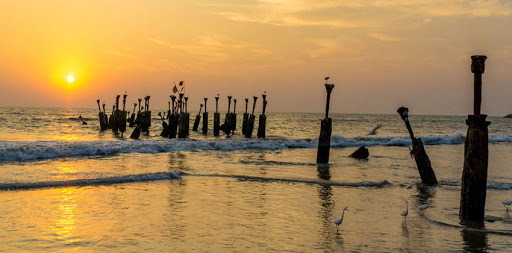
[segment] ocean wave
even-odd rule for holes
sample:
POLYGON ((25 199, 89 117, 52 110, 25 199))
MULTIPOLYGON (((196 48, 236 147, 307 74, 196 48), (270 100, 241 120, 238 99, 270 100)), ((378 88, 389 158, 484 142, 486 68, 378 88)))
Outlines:
MULTIPOLYGON (((26 142, 0 142, 0 161, 21 161, 81 156, 96 156, 115 155, 123 153, 156 153, 178 151, 203 150, 218 150, 227 151, 252 149, 269 150, 274 150, 294 148, 317 148, 318 139, 292 139, 278 138, 256 139, 232 139, 212 139, 206 140, 184 139, 138 140, 106 141, 48 141, 26 142)), ((360 137, 348 138, 334 134, 331 140, 331 146, 340 148, 347 147, 370 146, 411 146, 411 139, 407 136, 385 137, 360 137)), ((430 135, 421 137, 425 145, 452 145, 464 143, 465 137, 460 131, 452 135, 430 135)), ((512 135, 491 135, 488 142, 512 142, 512 135)))
POLYGON ((20 183, 6 183, 0 184, 0 191, 15 190, 25 190, 45 188, 67 187, 78 186, 87 186, 106 185, 127 183, 138 182, 155 181, 159 180, 180 179, 180 174, 179 170, 174 172, 163 172, 151 173, 132 175, 113 177, 100 178, 90 179, 82 179, 63 181, 32 182, 20 183))
POLYGON ((392 186, 392 183, 386 180, 375 182, 371 181, 355 182, 342 182, 319 180, 300 179, 282 178, 273 178, 253 176, 237 175, 232 175, 210 174, 186 174, 190 176, 207 177, 212 177, 231 178, 236 179, 242 181, 269 182, 292 183, 297 183, 318 185, 329 186, 352 187, 375 187, 379 188, 381 187, 392 186))

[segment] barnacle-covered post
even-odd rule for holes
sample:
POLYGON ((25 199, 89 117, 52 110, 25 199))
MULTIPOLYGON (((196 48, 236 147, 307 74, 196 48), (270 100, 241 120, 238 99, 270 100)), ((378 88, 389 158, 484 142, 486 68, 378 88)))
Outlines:
POLYGON ((427 154, 424 148, 421 138, 415 138, 414 134, 409 122, 408 117, 408 108, 404 107, 400 107, 397 112, 405 123, 409 133, 412 141, 412 145, 411 156, 413 156, 417 165, 420 176, 423 184, 430 185, 437 185, 437 180, 434 172, 431 166, 431 163, 427 154))
POLYGON ((459 213, 459 217, 463 222, 468 221, 473 221, 482 223, 484 219, 484 212, 486 197, 488 166, 488 125, 491 123, 485 120, 487 115, 480 114, 481 104, 482 80, 482 75, 485 70, 485 61, 487 57, 483 55, 475 55, 470 58, 472 59, 471 70, 474 75, 474 115, 468 115, 466 122, 468 129, 465 142, 464 160, 461 189, 461 196, 459 213))
POLYGON ((202 131, 205 136, 208 132, 208 117, 207 106, 207 102, 208 98, 204 98, 204 102, 205 110, 203 114, 203 121, 202 131))
POLYGON ((317 157, 317 163, 324 164, 329 162, 330 144, 331 135, 332 131, 332 119, 328 117, 330 100, 330 96, 332 91, 334 87, 334 84, 330 84, 326 83, 325 86, 327 92, 326 111, 325 118, 321 122, 321 129, 319 138, 318 142, 317 157))
POLYGON ((218 102, 219 98, 218 94, 215 98, 216 102, 216 109, 214 115, 214 124, 213 128, 214 136, 219 136, 220 128, 220 115, 218 111, 218 102))
POLYGON ((262 113, 259 117, 259 125, 257 134, 258 138, 265 138, 266 130, 266 117, 265 112, 267 103, 266 96, 265 94, 262 95, 263 101, 263 106, 262 113))

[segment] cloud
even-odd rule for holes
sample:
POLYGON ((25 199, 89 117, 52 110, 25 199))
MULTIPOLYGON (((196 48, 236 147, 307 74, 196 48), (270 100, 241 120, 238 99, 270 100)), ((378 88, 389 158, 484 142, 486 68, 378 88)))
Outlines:
POLYGON ((382 41, 393 42, 400 41, 400 38, 385 34, 381 33, 368 33, 368 35, 374 38, 382 41))

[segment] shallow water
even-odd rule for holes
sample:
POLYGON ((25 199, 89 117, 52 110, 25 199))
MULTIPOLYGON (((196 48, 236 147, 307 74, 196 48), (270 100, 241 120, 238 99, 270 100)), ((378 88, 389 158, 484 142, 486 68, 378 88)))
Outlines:
POLYGON ((422 136, 440 185, 429 188, 418 186, 419 177, 414 161, 409 154, 410 141, 403 123, 398 115, 333 115, 333 133, 330 166, 316 166, 316 141, 322 114, 272 113, 267 116, 267 140, 243 140, 239 134, 231 138, 207 136, 192 132, 189 140, 163 140, 158 136, 161 128, 154 118, 151 134, 136 141, 114 136, 109 132, 99 133, 95 110, 5 108, 0 115, 0 217, 0 251, 162 251, 205 251, 209 252, 228 251, 277 251, 310 252, 314 251, 397 252, 495 251, 507 252, 512 243, 512 219, 501 204, 502 200, 511 199, 512 175, 512 120, 490 117, 489 172, 486 211, 486 218, 497 220, 485 224, 486 232, 464 229, 458 219, 464 136, 466 129, 463 116, 410 116, 415 135, 422 136), (369 146, 370 159, 363 161, 348 158, 349 154, 362 144, 369 146), (339 218, 344 206, 348 207, 339 235, 333 221, 339 218), (376 136, 368 136, 364 130, 369 130, 378 124, 384 125, 376 136), (409 200, 409 215, 405 222, 400 215, 405 208, 405 200, 409 200), (430 207, 422 214, 417 208, 431 199, 430 207), (76 118, 80 113, 90 123, 83 127, 76 118))

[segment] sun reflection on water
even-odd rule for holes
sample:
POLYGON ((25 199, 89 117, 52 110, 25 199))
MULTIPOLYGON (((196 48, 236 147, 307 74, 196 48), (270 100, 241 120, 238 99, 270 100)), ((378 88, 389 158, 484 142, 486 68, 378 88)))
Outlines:
POLYGON ((77 189, 73 188, 65 188, 61 190, 62 195, 60 198, 60 203, 58 206, 58 210, 59 214, 56 218, 54 225, 52 227, 59 239, 65 240, 70 242, 72 242, 68 239, 73 237, 75 233, 76 227, 76 212, 77 206, 74 192, 77 189))

